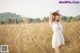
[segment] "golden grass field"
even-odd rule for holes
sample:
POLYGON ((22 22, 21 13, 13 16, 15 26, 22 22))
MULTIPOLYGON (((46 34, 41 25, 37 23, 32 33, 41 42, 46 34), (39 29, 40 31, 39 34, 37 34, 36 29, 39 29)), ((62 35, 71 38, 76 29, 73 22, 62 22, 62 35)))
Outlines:
MULTIPOLYGON (((36 23, 26 24, 28 23, 20 24, 14 24, 4 25, 0 25, 0 45, 5 44, 7 44, 9 47, 9 53, 54 53, 54 49, 53 49, 51 44, 52 36, 53 32, 48 22, 43 22, 45 23, 36 23)), ((71 23, 67 22, 61 22, 63 26, 63 33, 65 40, 65 44, 62 49, 63 51, 63 53, 80 53, 80 21, 76 21, 78 22, 69 22, 71 23)))

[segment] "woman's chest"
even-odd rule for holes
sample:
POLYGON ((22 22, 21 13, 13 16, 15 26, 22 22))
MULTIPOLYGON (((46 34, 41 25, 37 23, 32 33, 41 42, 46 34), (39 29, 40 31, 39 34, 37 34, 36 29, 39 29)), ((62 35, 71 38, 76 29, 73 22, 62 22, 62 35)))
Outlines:
POLYGON ((62 30, 63 27, 62 26, 60 23, 54 23, 53 25, 53 29, 56 30, 62 30))

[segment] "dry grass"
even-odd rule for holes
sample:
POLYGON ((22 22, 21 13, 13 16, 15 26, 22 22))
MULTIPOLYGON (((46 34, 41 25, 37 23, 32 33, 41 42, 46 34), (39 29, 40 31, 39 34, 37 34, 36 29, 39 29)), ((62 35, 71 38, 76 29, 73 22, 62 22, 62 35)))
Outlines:
MULTIPOLYGON (((17 24, 5 25, 0 25, 0 44, 5 44, 9 45, 9 53, 54 53, 54 50, 51 46, 51 41, 53 32, 48 22, 43 22, 45 23, 37 23, 33 24, 35 23, 30 24, 24 23, 26 24, 21 24, 15 25, 17 24)), ((64 28, 63 32, 66 44, 62 49, 63 49, 63 53, 80 53, 80 40, 79 42, 80 38, 80 21, 76 22, 72 22, 70 23, 64 22, 62 22, 62 24, 64 28)))

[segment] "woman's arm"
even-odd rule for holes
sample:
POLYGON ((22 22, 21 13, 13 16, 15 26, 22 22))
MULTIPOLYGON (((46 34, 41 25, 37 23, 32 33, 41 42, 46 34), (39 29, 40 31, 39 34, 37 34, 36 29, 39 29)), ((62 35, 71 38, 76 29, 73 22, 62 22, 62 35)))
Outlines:
POLYGON ((54 12, 51 12, 49 18, 49 23, 52 29, 52 13, 54 12))

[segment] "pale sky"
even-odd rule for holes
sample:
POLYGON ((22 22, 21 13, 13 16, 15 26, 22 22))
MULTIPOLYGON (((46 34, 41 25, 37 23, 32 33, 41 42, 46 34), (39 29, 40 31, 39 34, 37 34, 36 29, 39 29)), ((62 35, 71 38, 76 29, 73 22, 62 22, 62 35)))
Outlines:
MULTIPOLYGON (((73 16, 80 15, 80 4, 59 4, 58 1, 60 0, 0 0, 0 13, 7 12, 15 13, 20 15, 23 16, 35 18, 40 17, 38 18, 43 18, 45 16, 49 16, 49 13, 52 11, 60 10, 60 13, 63 15, 69 16, 73 16)), ((75 0, 75 1, 76 1, 77 0, 75 0)))

